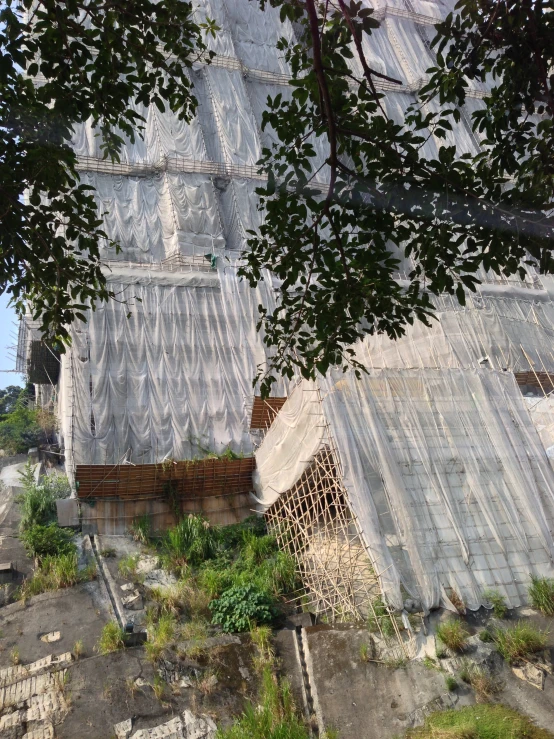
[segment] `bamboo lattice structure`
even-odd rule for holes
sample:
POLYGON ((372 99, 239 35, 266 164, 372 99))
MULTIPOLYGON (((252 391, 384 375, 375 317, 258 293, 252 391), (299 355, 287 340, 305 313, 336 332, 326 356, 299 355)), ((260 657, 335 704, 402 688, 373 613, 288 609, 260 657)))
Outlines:
POLYGON ((267 529, 276 536, 280 548, 290 553, 295 559, 298 574, 306 591, 302 598, 307 599, 306 606, 318 615, 325 615, 332 621, 370 621, 393 650, 400 645, 403 656, 413 657, 415 642, 413 635, 402 632, 394 615, 385 607, 379 581, 361 538, 358 523, 348 504, 347 492, 342 483, 338 457, 332 444, 329 440, 320 450, 309 467, 291 489, 282 495, 266 512, 267 529))

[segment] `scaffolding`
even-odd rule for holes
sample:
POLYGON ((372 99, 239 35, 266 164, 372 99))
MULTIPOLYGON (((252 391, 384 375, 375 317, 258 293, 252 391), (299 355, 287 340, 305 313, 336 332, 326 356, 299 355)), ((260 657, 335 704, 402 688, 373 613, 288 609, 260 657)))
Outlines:
POLYGON ((358 522, 349 505, 347 492, 343 485, 338 455, 331 439, 325 443, 304 473, 291 489, 282 495, 265 513, 268 529, 276 538, 280 548, 293 556, 297 566, 297 573, 305 590, 299 598, 304 606, 321 618, 333 621, 368 622, 382 638, 387 648, 399 651, 404 657, 414 657, 415 641, 413 634, 385 604, 379 580, 365 547, 358 522))

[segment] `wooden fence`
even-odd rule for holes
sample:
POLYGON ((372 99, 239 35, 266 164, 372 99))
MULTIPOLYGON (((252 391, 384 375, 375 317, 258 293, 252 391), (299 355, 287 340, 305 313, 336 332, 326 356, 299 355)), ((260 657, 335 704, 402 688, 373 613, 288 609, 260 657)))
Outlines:
POLYGON ((193 498, 230 495, 248 493, 252 490, 252 474, 255 468, 255 457, 247 457, 238 459, 209 459, 137 465, 77 465, 75 476, 78 499, 83 500, 111 498, 121 500, 193 498))

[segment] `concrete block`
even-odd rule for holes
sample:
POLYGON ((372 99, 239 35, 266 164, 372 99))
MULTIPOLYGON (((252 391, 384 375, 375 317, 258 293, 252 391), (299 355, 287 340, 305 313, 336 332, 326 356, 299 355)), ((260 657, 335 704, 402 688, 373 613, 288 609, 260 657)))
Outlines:
POLYGON ((67 498, 56 501, 58 524, 63 527, 79 526, 79 511, 77 498, 67 498))

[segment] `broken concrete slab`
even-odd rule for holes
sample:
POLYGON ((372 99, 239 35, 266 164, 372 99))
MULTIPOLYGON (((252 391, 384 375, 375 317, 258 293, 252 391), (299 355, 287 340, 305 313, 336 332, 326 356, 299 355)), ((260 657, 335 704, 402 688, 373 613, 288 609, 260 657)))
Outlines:
POLYGON ((546 674, 544 670, 531 663, 523 663, 519 665, 512 665, 512 671, 515 676, 522 680, 527 682, 540 690, 544 690, 546 674))
POLYGON ((187 709, 182 714, 154 727, 139 730, 131 735, 132 718, 113 726, 118 739, 214 739, 217 731, 217 727, 211 718, 205 715, 197 716, 187 709))
POLYGON ((471 704, 475 701, 469 690, 461 686, 455 694, 448 693, 443 674, 437 670, 429 670, 420 662, 412 662, 399 669, 372 662, 364 662, 362 646, 367 644, 370 636, 365 628, 349 627, 323 628, 316 626, 304 630, 304 641, 312 696, 321 734, 326 728, 339 729, 341 739, 389 739, 402 734, 409 728, 423 722, 425 715, 438 707, 451 707, 471 704))
POLYGON ((54 631, 46 633, 40 636, 41 641, 49 643, 57 642, 61 639, 61 635, 60 631, 54 631))

